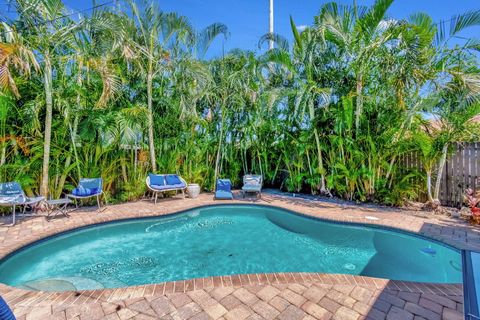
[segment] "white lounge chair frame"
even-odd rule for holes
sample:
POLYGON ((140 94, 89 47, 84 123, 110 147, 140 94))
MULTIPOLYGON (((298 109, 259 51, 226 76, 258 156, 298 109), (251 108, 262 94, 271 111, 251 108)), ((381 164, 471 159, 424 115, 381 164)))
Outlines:
MULTIPOLYGON (((175 191, 177 195, 178 191, 181 191, 182 193, 183 198, 185 198, 185 191, 187 188, 187 183, 181 176, 177 175, 182 182, 184 183, 185 187, 181 188, 171 188, 159 190, 152 188, 150 184, 150 178, 151 177, 147 176, 146 181, 147 188, 154 194, 154 199, 156 205, 157 202, 158 194, 161 193, 172 191, 175 191)), ((167 174, 160 174, 164 176, 169 175, 167 174)))
MULTIPOLYGON (((67 194, 66 197, 69 198, 74 199, 75 205, 77 209, 78 207, 78 200, 88 199, 89 198, 96 197, 98 209, 101 209, 100 198, 103 194, 105 202, 105 205, 107 205, 107 200, 105 194, 103 190, 103 179, 101 182, 101 192, 94 194, 86 196, 79 196, 71 194, 67 194)), ((100 178, 93 178, 96 179, 102 179, 100 178)), ((79 182, 79 186, 81 183, 82 182, 79 182)), ((80 179, 83 180, 85 179, 80 179)))
POLYGON ((246 193, 254 193, 260 197, 261 199, 262 194, 263 180, 263 176, 261 175, 255 175, 249 174, 243 176, 242 196, 244 199, 246 193), (245 190, 244 188, 248 179, 257 180, 258 180, 258 184, 254 184, 257 186, 258 186, 258 190, 245 190))

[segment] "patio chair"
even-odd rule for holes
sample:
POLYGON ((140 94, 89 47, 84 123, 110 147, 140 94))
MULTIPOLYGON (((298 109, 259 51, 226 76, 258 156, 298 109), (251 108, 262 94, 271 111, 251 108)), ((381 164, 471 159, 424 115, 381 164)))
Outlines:
POLYGON ((228 179, 217 179, 216 186, 216 192, 215 190, 214 200, 233 200, 233 195, 231 191, 231 181, 228 179))
POLYGON ((105 199, 105 203, 107 202, 103 190, 103 182, 102 178, 81 178, 77 187, 77 188, 73 189, 71 194, 67 194, 66 196, 75 200, 75 204, 78 209, 78 205, 77 201, 94 197, 96 197, 97 201, 97 205, 100 210, 100 206, 101 208, 100 201, 100 197, 103 195, 105 199))
POLYGON ((156 174, 150 173, 146 179, 146 184, 148 188, 154 195, 155 200, 155 204, 157 203, 158 193, 164 193, 170 191, 174 191, 176 192, 181 191, 184 199, 185 197, 185 189, 187 188, 187 184, 185 180, 179 176, 175 174, 156 174))
POLYGON ((25 214, 26 207, 29 206, 36 212, 36 205, 45 199, 44 197, 29 197, 27 196, 18 182, 8 182, 6 183, 0 183, 0 206, 12 207, 12 225, 15 225, 16 221, 16 206, 23 207, 22 213, 25 214))
POLYGON ((243 180, 242 194, 243 198, 245 198, 245 194, 248 193, 253 193, 258 194, 261 198, 261 192, 263 179, 262 175, 244 175, 243 180))

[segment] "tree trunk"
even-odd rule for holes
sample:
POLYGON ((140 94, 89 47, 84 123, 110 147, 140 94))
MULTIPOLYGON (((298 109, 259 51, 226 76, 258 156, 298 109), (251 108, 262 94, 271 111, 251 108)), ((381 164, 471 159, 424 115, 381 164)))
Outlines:
POLYGON ((3 166, 6 162, 6 144, 4 141, 2 144, 2 148, 0 160, 0 166, 3 166))
MULTIPOLYGON (((78 114, 76 114, 74 119, 73 130, 69 123, 69 125, 70 137, 71 135, 72 150, 74 154, 75 159, 75 163, 77 170, 79 180, 81 177, 80 169, 79 164, 78 157, 76 149, 76 145, 75 138, 78 126, 78 114)), ((72 155, 73 154, 69 153, 66 159, 64 167, 65 168, 63 173, 60 178, 58 186, 58 191, 56 195, 57 198, 60 197, 62 191, 68 174, 67 169, 70 167, 72 159, 72 155)))
POLYGON ((42 177, 40 189, 40 194, 45 197, 48 197, 49 187, 49 160, 51 141, 52 112, 53 106, 52 89, 52 68, 48 53, 47 53, 44 60, 45 66, 44 73, 46 104, 45 128, 44 135, 44 145, 43 160, 42 177))
MULTIPOLYGON (((81 178, 81 173, 76 146, 76 140, 75 140, 77 132, 78 126, 79 116, 79 112, 81 109, 81 97, 79 93, 77 93, 76 102, 78 108, 75 113, 73 124, 73 129, 68 120, 68 125, 70 133, 71 143, 71 148, 74 154, 75 162, 76 167, 79 181, 81 178)), ((71 163, 72 158, 72 154, 69 153, 65 162, 64 172, 60 178, 58 191, 56 197, 60 197, 62 191, 67 177, 67 170, 71 163)), ((79 70, 77 76, 77 84, 80 89, 83 83, 82 80, 82 75, 81 71, 82 65, 80 65, 79 70)))
POLYGON ((428 202, 432 203, 433 202, 432 189, 432 183, 431 170, 427 170, 426 172, 427 178, 427 190, 428 202))
POLYGON ((363 112, 363 92, 362 94, 363 88, 363 77, 362 73, 357 74, 356 91, 356 108, 355 117, 356 135, 358 135, 358 133, 360 126, 360 118, 363 112))
POLYGON ((157 172, 156 159, 154 141, 153 117, 152 97, 153 77, 152 71, 150 65, 150 70, 148 71, 147 80, 147 93, 148 115, 148 130, 149 142, 150 158, 151 162, 152 170, 155 174, 157 172))
POLYGON ((325 178, 325 172, 323 164, 323 160, 322 155, 320 143, 318 132, 316 128, 314 128, 314 134, 316 142, 317 152, 318 159, 319 171, 321 175, 321 180, 320 193, 324 195, 331 195, 329 191, 326 187, 325 178))
POLYGON ((440 189, 442 176, 446 161, 448 149, 448 144, 446 143, 443 148, 442 150, 442 154, 438 164, 437 177, 435 183, 435 187, 433 196, 437 201, 439 198, 440 189))
POLYGON ((222 119, 220 122, 220 126, 221 126, 217 153, 216 158, 215 166, 214 181, 214 185, 216 188, 216 182, 218 177, 219 171, 219 167, 221 155, 221 151, 223 138, 223 113, 222 115, 222 119))
POLYGON ((58 183, 58 187, 56 190, 55 194, 55 198, 59 198, 60 197, 63 190, 64 185, 68 174, 68 168, 70 167, 72 155, 69 153, 65 161, 64 168, 62 175, 61 175, 58 183))

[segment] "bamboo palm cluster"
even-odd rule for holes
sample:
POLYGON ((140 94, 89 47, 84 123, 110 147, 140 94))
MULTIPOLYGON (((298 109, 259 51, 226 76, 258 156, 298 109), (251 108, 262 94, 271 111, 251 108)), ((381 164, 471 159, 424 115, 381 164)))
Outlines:
POLYGON ((276 47, 263 53, 238 49, 216 58, 205 59, 206 52, 216 38, 229 36, 227 26, 217 22, 200 31, 195 30, 186 17, 161 11, 155 1, 128 0, 73 16, 60 0, 16 0, 17 18, 0 25, 0 181, 17 180, 29 191, 57 197, 71 189, 81 177, 102 177, 109 197, 121 201, 139 198, 145 191, 145 177, 148 172, 178 173, 188 181, 198 183, 206 190, 212 190, 216 178, 225 177, 240 185, 244 173, 262 174, 266 185, 293 192, 331 195, 353 200, 400 204, 424 191, 432 203, 438 198, 441 172, 446 159, 459 141, 473 141, 478 138, 478 127, 471 120, 479 111, 480 78, 477 54, 480 44, 477 39, 464 39, 461 45, 451 43, 463 29, 480 24, 480 12, 468 12, 445 22, 434 22, 428 15, 419 13, 401 21, 386 16, 393 0, 378 0, 370 7, 344 6, 334 2, 322 5, 311 27, 298 31, 291 17, 292 44, 279 34, 267 34, 259 40, 259 48, 272 40, 276 47), (412 152, 422 159, 422 169, 405 168, 401 159, 412 152))

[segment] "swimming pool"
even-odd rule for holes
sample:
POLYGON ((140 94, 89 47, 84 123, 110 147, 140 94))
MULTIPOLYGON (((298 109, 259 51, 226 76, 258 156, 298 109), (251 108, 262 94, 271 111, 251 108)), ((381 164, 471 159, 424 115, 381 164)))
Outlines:
POLYGON ((199 208, 164 217, 134 219, 89 227, 55 236, 27 247, 7 257, 0 262, 0 282, 13 286, 38 290, 54 291, 111 288, 220 275, 283 272, 304 272, 337 273, 368 276, 399 280, 444 283, 458 283, 462 282, 460 253, 442 244, 404 233, 371 227, 332 223, 302 216, 279 208, 253 205, 222 205, 199 208))

